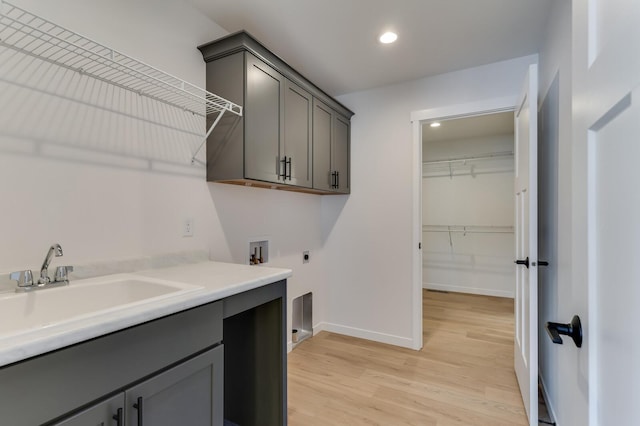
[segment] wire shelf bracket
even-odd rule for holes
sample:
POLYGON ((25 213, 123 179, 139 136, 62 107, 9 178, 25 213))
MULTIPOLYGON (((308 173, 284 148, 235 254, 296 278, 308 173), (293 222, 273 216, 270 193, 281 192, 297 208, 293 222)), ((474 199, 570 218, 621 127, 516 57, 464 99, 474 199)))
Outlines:
POLYGON ((203 137, 203 141, 192 157, 192 164, 208 137, 226 112, 242 117, 243 107, 174 76, 92 40, 14 5, 4 0, 0 0, 0 45, 107 83, 183 110, 205 118, 210 115, 217 114, 216 118, 203 137))

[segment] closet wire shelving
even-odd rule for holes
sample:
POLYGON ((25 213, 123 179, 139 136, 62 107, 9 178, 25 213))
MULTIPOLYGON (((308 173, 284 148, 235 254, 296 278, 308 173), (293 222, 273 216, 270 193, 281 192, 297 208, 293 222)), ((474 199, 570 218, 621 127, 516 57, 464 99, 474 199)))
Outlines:
POLYGON ((226 111, 240 117, 243 113, 243 107, 210 92, 99 43, 16 6, 4 0, 0 0, 0 45, 107 83, 205 118, 216 115, 214 121, 203 137, 203 141, 193 155, 191 163, 196 162, 196 156, 202 148, 207 138, 220 121, 226 111))
POLYGON ((454 175, 454 171, 453 169, 454 165, 460 165, 465 166, 470 163, 491 160, 507 159, 515 157, 513 151, 503 151, 474 156, 462 157, 449 159, 426 161, 423 162, 423 177, 427 177, 425 172, 429 169, 441 168, 444 171, 448 171, 448 175, 452 179, 454 175))
POLYGON ((422 232, 448 233, 450 246, 453 247, 453 243, 452 234, 461 233, 464 237, 468 234, 514 234, 514 226, 493 226, 471 225, 423 225, 422 232))

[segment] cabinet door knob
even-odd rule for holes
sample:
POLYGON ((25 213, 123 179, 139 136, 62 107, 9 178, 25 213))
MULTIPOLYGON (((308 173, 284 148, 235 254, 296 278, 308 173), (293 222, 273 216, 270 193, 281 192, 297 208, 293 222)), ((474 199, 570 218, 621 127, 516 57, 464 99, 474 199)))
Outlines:
POLYGON ((524 260, 518 260, 514 261, 515 264, 522 265, 527 266, 525 267, 529 268, 529 257, 528 257, 524 260))

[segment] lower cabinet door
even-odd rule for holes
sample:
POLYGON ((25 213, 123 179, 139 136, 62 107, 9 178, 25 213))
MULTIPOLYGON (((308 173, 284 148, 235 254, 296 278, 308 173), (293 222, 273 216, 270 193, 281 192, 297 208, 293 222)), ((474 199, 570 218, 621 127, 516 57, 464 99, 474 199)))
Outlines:
POLYGON ((208 351, 151 378, 125 391, 127 426, 174 426, 178 425, 201 426, 223 426, 223 391, 224 387, 223 376, 223 344, 208 351))
POLYGON ((122 393, 111 398, 96 404, 58 423, 55 423, 56 426, 124 426, 124 417, 125 395, 122 393))

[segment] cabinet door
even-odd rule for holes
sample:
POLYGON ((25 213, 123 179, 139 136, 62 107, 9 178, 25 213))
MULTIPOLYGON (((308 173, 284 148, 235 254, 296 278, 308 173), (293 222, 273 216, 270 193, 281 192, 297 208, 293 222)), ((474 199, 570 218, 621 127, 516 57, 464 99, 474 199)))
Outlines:
POLYGON ((283 151, 286 158, 286 174, 285 183, 306 187, 312 187, 312 122, 313 100, 311 95, 292 82, 286 80, 285 87, 284 110, 284 130, 283 151))
POLYGON ((174 426, 178 425, 201 426, 223 426, 223 391, 224 387, 223 374, 223 344, 164 372, 126 391, 126 408, 127 426, 174 426))
POLYGON ((109 399, 94 405, 60 422, 53 424, 56 426, 124 426, 124 412, 125 401, 124 392, 109 399))
POLYGON ((350 124, 349 120, 336 113, 334 117, 332 152, 332 167, 336 175, 336 188, 339 193, 350 193, 350 124))
POLYGON ((267 65, 249 53, 246 53, 246 86, 244 115, 245 113, 245 150, 244 154, 245 174, 246 178, 272 182, 282 182, 281 176, 284 170, 284 164, 281 164, 280 151, 281 137, 280 130, 283 126, 283 106, 281 101, 284 93, 284 77, 267 65))
POLYGON ((321 190, 331 191, 334 190, 335 180, 331 168, 332 119, 333 113, 330 108, 321 102, 314 100, 313 108, 313 188, 321 190))

